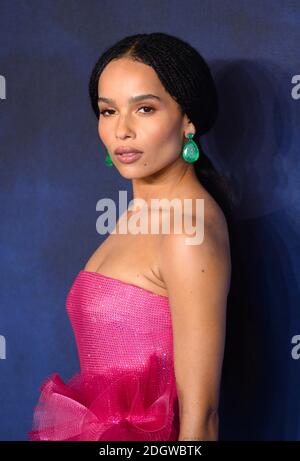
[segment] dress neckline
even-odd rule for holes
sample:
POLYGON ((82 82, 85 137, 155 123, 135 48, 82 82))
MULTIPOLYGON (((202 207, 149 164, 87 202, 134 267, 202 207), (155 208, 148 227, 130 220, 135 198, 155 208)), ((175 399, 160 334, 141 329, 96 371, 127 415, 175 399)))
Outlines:
POLYGON ((127 282, 121 280, 113 277, 102 274, 98 272, 85 270, 86 269, 81 269, 80 272, 87 274, 91 274, 109 280, 125 285, 130 286, 143 291, 154 296, 161 298, 167 301, 169 301, 169 297, 167 296, 152 292, 152 291, 134 284, 127 282))

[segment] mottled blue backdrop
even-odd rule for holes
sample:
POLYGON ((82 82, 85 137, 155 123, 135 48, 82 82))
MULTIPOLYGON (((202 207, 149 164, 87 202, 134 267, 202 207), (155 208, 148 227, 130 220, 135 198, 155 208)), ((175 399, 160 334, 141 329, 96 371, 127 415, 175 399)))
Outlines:
POLYGON ((300 1, 264 0, 187 0, 183 1, 49 0, 2 0, 0 7, 0 138, 0 190, 1 212, 0 241, 0 330, 2 349, 0 353, 0 440, 26 440, 26 434, 31 428, 33 408, 39 396, 39 386, 46 377, 56 371, 66 380, 76 372, 79 365, 74 338, 65 309, 66 295, 77 273, 103 239, 96 231, 96 201, 108 196, 118 201, 118 190, 127 190, 131 198, 131 184, 114 170, 104 166, 105 150, 98 137, 96 119, 91 110, 88 95, 88 80, 91 69, 101 52, 123 36, 144 32, 167 32, 188 41, 201 52, 211 67, 219 90, 221 111, 216 126, 203 140, 208 153, 222 172, 230 176, 239 200, 237 252, 238 264, 228 317, 228 327, 220 405, 220 438, 226 440, 300 440, 300 353, 297 343, 300 333, 299 281, 300 269, 300 177, 299 162, 300 90, 297 85, 300 80, 300 1))

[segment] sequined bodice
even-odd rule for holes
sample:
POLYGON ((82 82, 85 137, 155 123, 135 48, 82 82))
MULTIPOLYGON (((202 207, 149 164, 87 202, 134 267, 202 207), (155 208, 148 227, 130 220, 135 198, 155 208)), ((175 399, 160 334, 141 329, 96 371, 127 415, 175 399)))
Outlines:
POLYGON ((165 366, 172 368, 173 364, 172 327, 169 302, 167 297, 153 293, 144 289, 98 273, 81 270, 75 280, 68 294, 66 306, 74 332, 82 371, 92 373, 107 373, 116 368, 123 368, 136 370, 146 365, 150 355, 154 352, 165 361, 165 366))

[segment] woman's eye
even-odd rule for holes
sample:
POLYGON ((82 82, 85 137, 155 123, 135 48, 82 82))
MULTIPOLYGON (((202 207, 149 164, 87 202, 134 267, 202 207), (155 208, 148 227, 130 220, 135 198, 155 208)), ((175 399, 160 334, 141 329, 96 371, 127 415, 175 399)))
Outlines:
MULTIPOLYGON (((140 109, 150 109, 151 111, 155 111, 154 110, 152 107, 148 106, 142 106, 144 107, 140 107, 140 109)), ((150 111, 148 112, 145 113, 152 113, 150 111)))
POLYGON ((100 114, 105 116, 107 116, 103 114, 106 112, 113 112, 113 110, 105 109, 107 110, 104 110, 100 111, 100 114))
MULTIPOLYGON (((139 108, 139 110, 142 109, 150 109, 150 111, 142 112, 145 113, 150 113, 154 111, 154 110, 155 109, 150 106, 143 106, 139 108)), ((106 112, 110 112, 110 113, 114 112, 114 110, 106 109, 101 111, 100 110, 100 114, 106 117, 107 117, 106 112)))

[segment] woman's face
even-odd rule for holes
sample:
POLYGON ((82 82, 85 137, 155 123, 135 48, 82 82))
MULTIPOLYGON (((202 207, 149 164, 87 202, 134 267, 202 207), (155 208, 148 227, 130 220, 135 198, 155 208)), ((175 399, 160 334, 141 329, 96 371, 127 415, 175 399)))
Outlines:
POLYGON ((146 177, 157 172, 168 165, 176 161, 185 163, 181 156, 183 143, 186 139, 184 135, 190 132, 195 132, 195 127, 181 111, 179 106, 164 88, 152 67, 128 58, 120 58, 109 63, 103 70, 98 83, 99 108, 100 112, 98 127, 99 136, 108 151, 113 162, 121 175, 129 179, 146 177), (144 152, 134 163, 126 164, 121 162, 114 149, 126 146, 132 147, 144 152), (159 98, 147 98, 131 102, 129 98, 149 94, 153 95, 159 98), (115 102, 106 102, 100 98, 110 99, 115 102))

